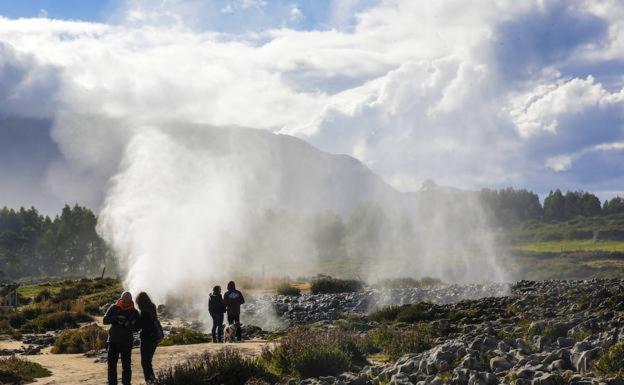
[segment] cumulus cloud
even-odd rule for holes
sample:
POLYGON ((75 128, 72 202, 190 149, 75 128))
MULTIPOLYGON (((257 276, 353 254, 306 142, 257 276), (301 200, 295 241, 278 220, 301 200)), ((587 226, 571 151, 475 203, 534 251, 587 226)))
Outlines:
MULTIPOLYGON (((399 189, 415 189, 425 178, 464 188, 511 185, 524 186, 543 192, 552 188, 552 174, 567 175, 567 183, 585 180, 576 168, 595 145, 622 141, 623 79, 624 44, 623 7, 619 1, 478 2, 469 7, 461 1, 363 1, 333 2, 321 9, 306 2, 220 1, 164 1, 153 7, 153 2, 137 0, 123 2, 110 25, 45 19, 0 20, 0 42, 11 51, 2 60, 12 63, 20 56, 22 65, 6 64, 1 68, 27 68, 28 76, 4 71, 1 80, 11 91, 14 111, 26 112, 32 96, 44 93, 55 103, 42 108, 43 113, 55 115, 54 136, 74 175, 90 175, 99 190, 114 172, 120 152, 139 127, 168 119, 195 123, 248 126, 298 136, 325 150, 356 156, 399 189), (40 82, 41 77, 58 80, 40 82)), ((613 178, 598 187, 613 190, 613 178)), ((616 152, 602 152, 607 158, 616 152)))

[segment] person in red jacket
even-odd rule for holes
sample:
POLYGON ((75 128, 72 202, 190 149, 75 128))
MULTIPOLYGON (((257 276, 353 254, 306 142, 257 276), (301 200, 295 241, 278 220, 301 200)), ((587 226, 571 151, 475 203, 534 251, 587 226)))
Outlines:
POLYGON ((117 365, 120 354, 122 363, 122 385, 131 385, 131 351, 133 347, 134 338, 133 333, 140 329, 139 321, 140 317, 139 313, 135 308, 131 293, 125 291, 119 300, 108 309, 103 319, 104 325, 111 325, 108 337, 108 385, 118 385, 117 372, 117 365))

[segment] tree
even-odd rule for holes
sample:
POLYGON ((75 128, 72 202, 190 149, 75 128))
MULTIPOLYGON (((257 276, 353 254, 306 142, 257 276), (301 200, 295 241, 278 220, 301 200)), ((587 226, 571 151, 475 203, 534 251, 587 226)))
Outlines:
POLYGON ((565 200, 563 195, 558 188, 555 192, 551 191, 544 201, 544 219, 551 221, 559 221, 565 219, 565 200))

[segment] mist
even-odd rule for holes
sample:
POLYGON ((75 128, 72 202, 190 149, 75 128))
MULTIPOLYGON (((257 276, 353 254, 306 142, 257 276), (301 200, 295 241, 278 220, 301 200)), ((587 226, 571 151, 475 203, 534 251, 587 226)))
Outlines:
POLYGON ((296 138, 246 128, 193 125, 176 123, 138 128, 124 149, 119 171, 111 180, 99 218, 98 232, 113 248, 124 274, 127 288, 134 292, 146 290, 159 300, 192 286, 204 290, 238 276, 305 276, 334 272, 371 279, 393 276, 433 276, 449 282, 469 282, 505 279, 497 265, 486 221, 475 201, 451 202, 454 194, 434 189, 411 195, 397 192, 353 158, 324 153, 296 138))
POLYGON ((191 2, 180 7, 164 3, 155 15, 149 12, 149 2, 135 2, 131 15, 141 18, 102 23, 46 19, 0 19, 2 85, 0 114, 51 121, 50 134, 60 154, 39 178, 55 202, 80 201, 99 211, 99 232, 113 248, 129 289, 149 291, 159 300, 179 291, 204 290, 237 275, 309 276, 319 273, 356 276, 372 281, 391 276, 434 276, 450 282, 499 281, 507 278, 497 259, 491 224, 476 196, 466 192, 484 187, 523 186, 542 194, 552 188, 569 186, 590 191, 620 191, 623 94, 618 64, 622 55, 620 25, 622 6, 615 1, 601 6, 581 1, 527 2, 502 1, 467 7, 462 1, 449 0, 432 3, 408 1, 380 1, 356 10, 338 26, 310 25, 308 29, 270 21, 249 32, 210 30, 199 18, 187 26, 184 15, 201 15, 191 2), (553 32, 551 21, 579 28, 553 32), (162 21, 163 14, 173 16, 174 24, 162 21), (440 186, 424 185, 427 179, 435 180, 440 186), (577 165, 592 158, 591 167, 577 165))

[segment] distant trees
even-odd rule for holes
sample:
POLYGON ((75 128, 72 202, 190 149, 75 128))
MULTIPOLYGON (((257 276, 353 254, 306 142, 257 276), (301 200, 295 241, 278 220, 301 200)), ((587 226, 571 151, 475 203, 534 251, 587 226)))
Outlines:
POLYGON ((97 219, 93 212, 86 208, 78 206, 71 207, 66 205, 62 210, 61 214, 52 219, 39 213, 35 208, 14 210, 5 207, 0 210, 0 265, 7 278, 13 279, 26 276, 59 275, 96 273, 100 271, 107 260, 112 257, 104 242, 97 234, 95 230, 97 219))
POLYGON ((496 190, 482 189, 479 194, 482 203, 499 225, 506 226, 518 224, 528 220, 562 221, 572 219, 578 216, 592 217, 624 212, 624 199, 619 197, 608 200, 601 206, 601 201, 596 195, 581 191, 568 191, 564 194, 558 189, 551 191, 545 199, 542 207, 538 195, 525 189, 517 190, 506 188, 507 189, 496 190))
POLYGON ((590 193, 579 191, 568 191, 564 196, 559 189, 551 191, 544 201, 544 219, 550 221, 555 221, 568 220, 580 216, 584 216, 589 217, 601 215, 602 213, 601 203, 598 197, 590 193))
POLYGON ((538 195, 525 189, 517 190, 510 188, 495 190, 485 189, 481 190, 479 195, 482 203, 490 212, 500 225, 507 226, 517 224, 529 220, 540 220, 543 215, 543 209, 540 203, 538 195))

